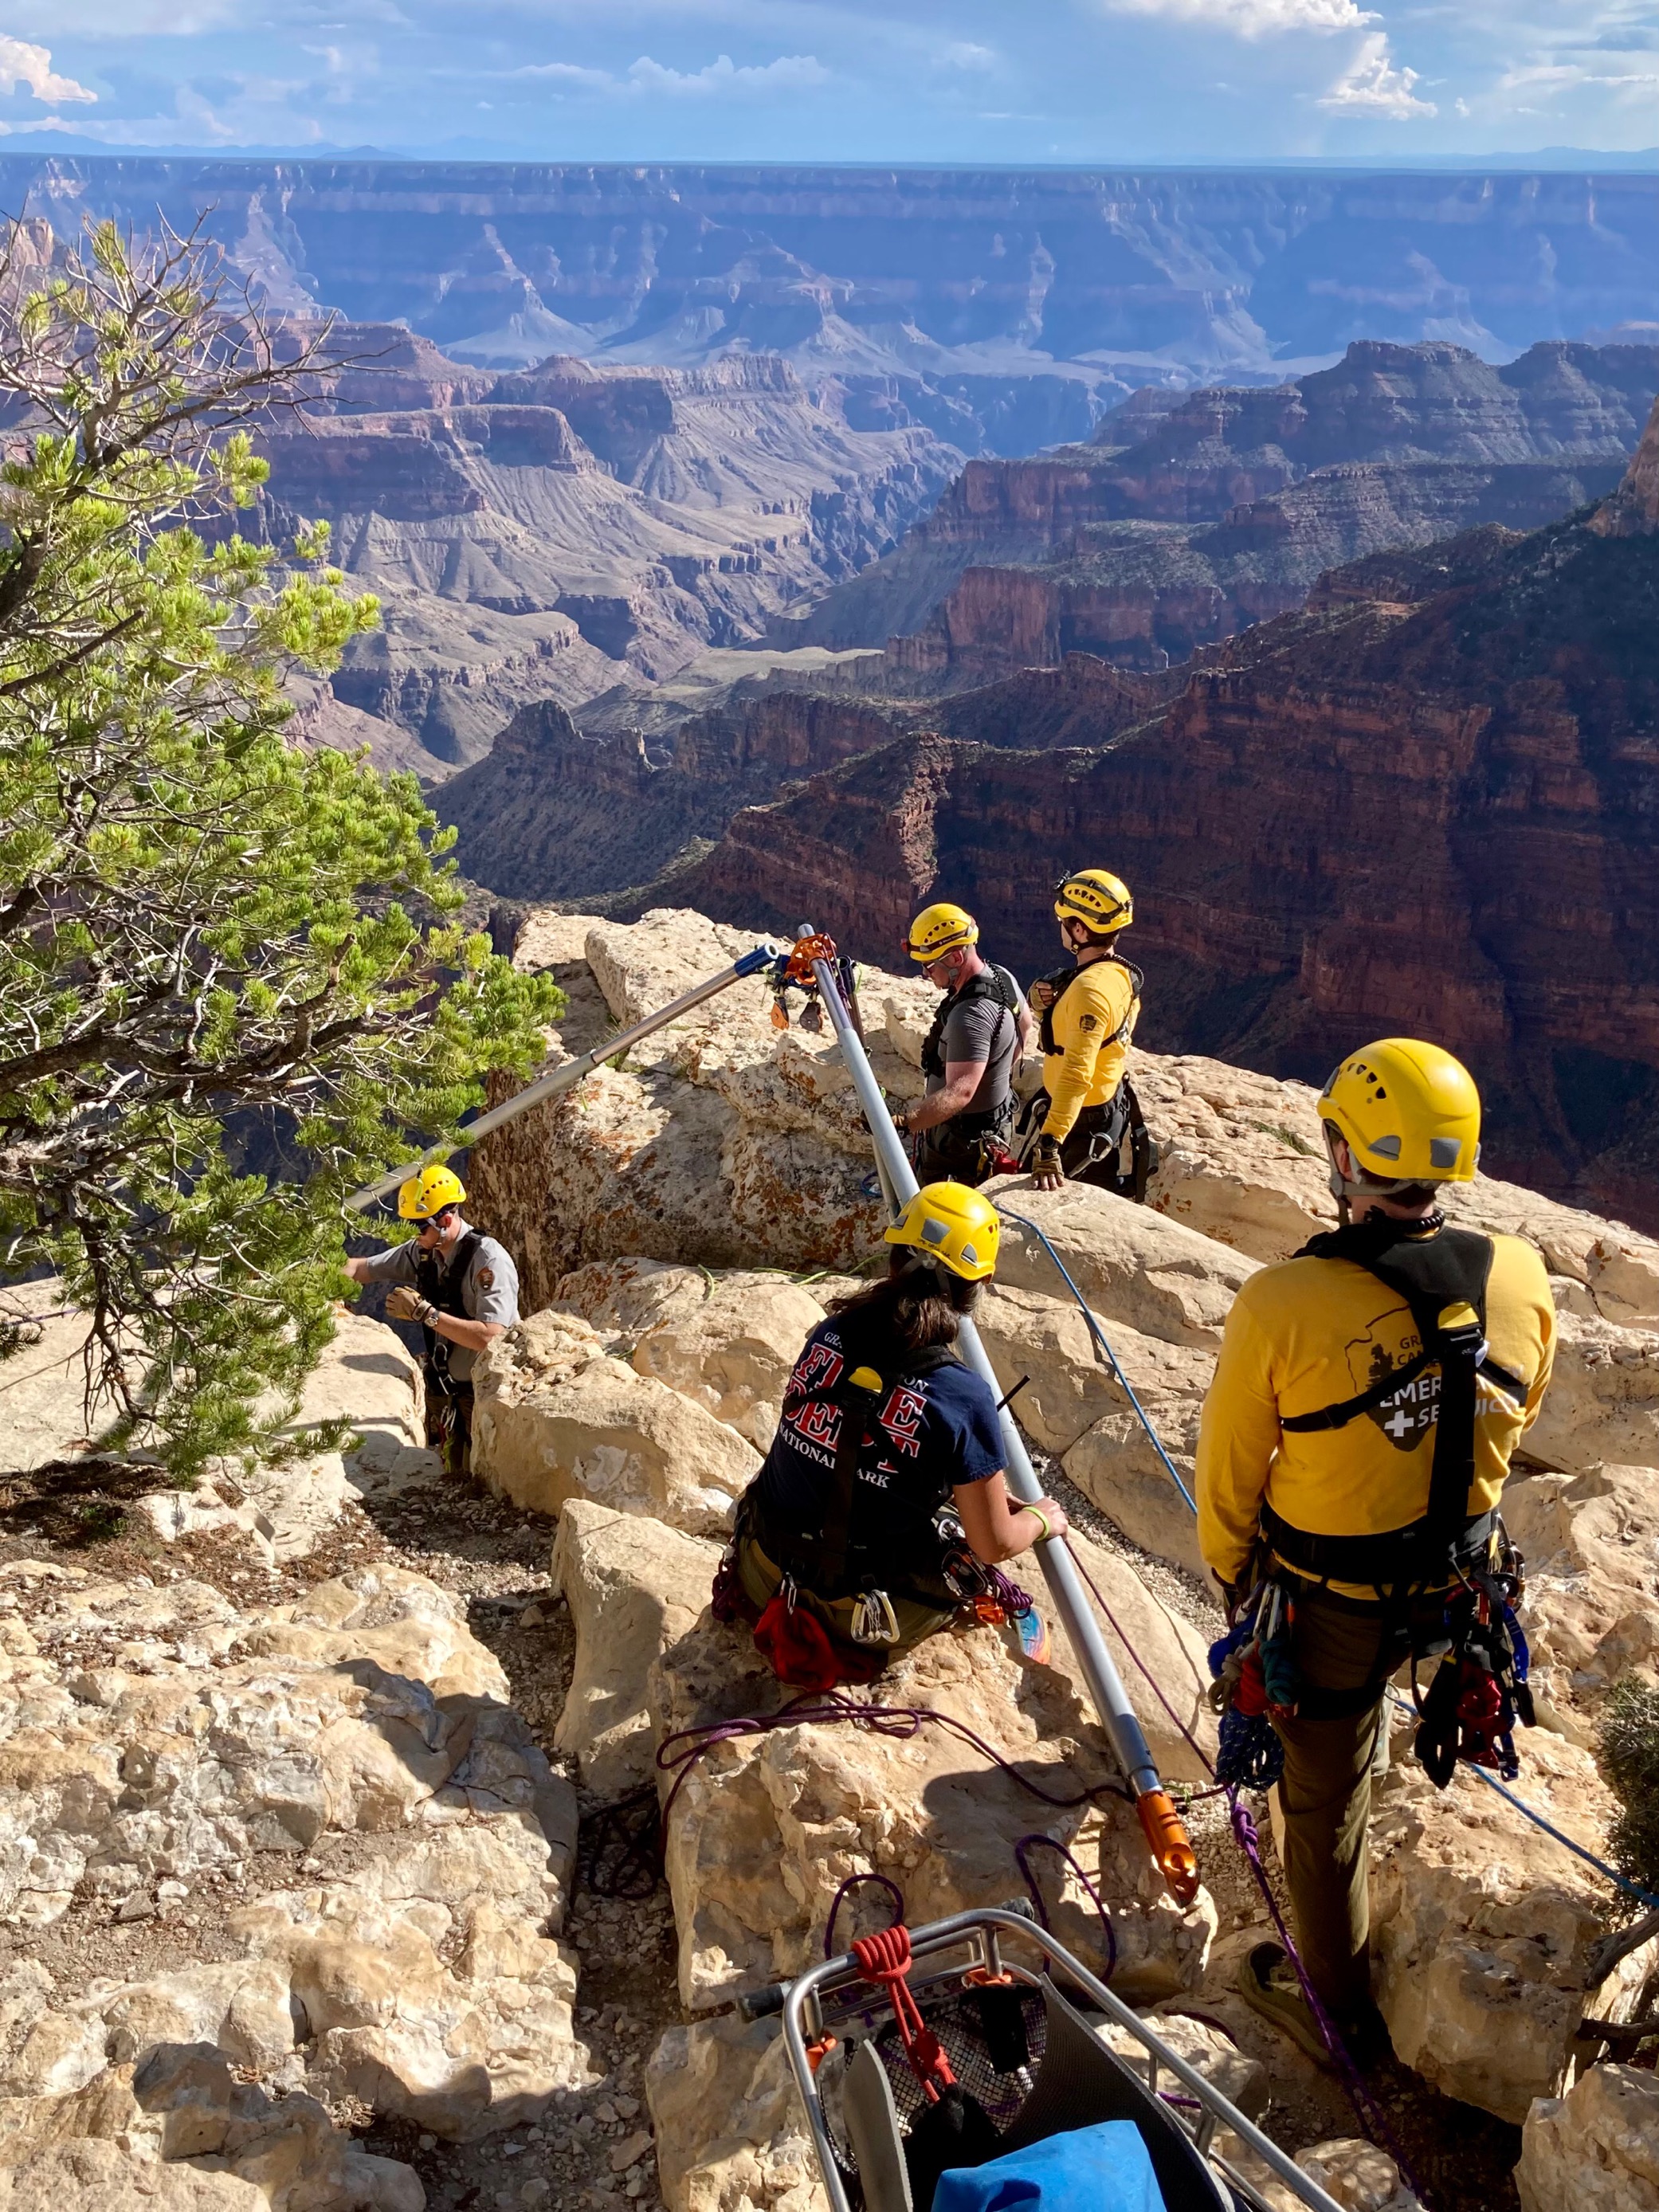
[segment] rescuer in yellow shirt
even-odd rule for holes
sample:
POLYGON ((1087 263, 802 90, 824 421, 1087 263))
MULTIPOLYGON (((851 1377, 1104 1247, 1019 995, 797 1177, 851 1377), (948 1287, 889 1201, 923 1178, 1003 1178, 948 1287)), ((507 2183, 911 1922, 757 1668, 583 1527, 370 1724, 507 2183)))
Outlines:
POLYGON ((1127 1072, 1130 1044, 1139 1017, 1144 976, 1123 955, 1117 937, 1133 923, 1133 902, 1126 884, 1106 870, 1089 868, 1071 872, 1056 887, 1054 911, 1074 966, 1034 985, 1030 1003, 1041 1014, 1046 1113, 1025 1162, 1038 1189, 1055 1189, 1068 1178, 1097 1183, 1125 1195, 1144 1198, 1146 1178, 1156 1164, 1156 1154, 1127 1072), (1130 1138, 1131 1163, 1126 1170, 1122 1158, 1125 1135, 1130 1138))
MULTIPOLYGON (((1455 1685, 1478 1577, 1513 1568, 1495 1513, 1512 1455, 1537 1413, 1554 1357, 1555 1316, 1543 1261, 1522 1240, 1447 1227, 1435 1201, 1443 1183, 1473 1179, 1479 1154, 1480 1096, 1466 1069, 1437 1046, 1390 1038, 1349 1056, 1334 1073, 1319 1102, 1342 1227, 1248 1279, 1234 1301, 1201 1423, 1195 1475, 1200 1549, 1236 1616, 1241 1599, 1266 1581, 1255 1616, 1276 1621, 1297 1694, 1267 1711, 1283 1744, 1284 1863, 1299 1947, 1313 1986, 1340 2028, 1370 2042, 1380 2027, 1370 2000, 1367 1828, 1388 1678, 1405 1658, 1451 1655, 1446 1687, 1455 1685)), ((1275 1945, 1252 1953, 1241 1982, 1249 2000, 1317 2057, 1323 2051, 1314 2022, 1275 1945)), ((1459 1752, 1457 1707, 1450 1705, 1450 1736, 1424 1728, 1417 1747, 1433 1778, 1443 1784, 1459 1752)))

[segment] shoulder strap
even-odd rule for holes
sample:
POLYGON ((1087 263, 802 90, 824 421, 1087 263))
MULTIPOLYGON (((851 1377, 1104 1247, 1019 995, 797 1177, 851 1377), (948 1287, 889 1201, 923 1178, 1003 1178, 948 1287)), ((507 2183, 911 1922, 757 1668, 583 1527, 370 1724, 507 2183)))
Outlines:
POLYGON ((460 1240, 448 1269, 440 1270, 435 1255, 423 1255, 417 1265, 417 1283, 424 1297, 441 1311, 458 1316, 465 1314, 461 1294, 478 1249, 485 1239, 482 1231, 473 1229, 460 1240))
POLYGON ((1402 1237, 1397 1225, 1353 1224, 1314 1237, 1296 1256, 1347 1259, 1362 1267, 1401 1297, 1413 1315, 1421 1343, 1419 1354, 1355 1397, 1308 1414, 1281 1419, 1281 1428, 1297 1431, 1339 1428, 1380 1403, 1434 1363, 1440 1366, 1441 1380, 1427 1509, 1421 1534, 1424 1556, 1436 1565, 1467 1521, 1468 1494, 1474 1478, 1477 1379, 1484 1360, 1486 1294, 1494 1249, 1491 1239, 1473 1231, 1443 1228, 1429 1239, 1402 1237), (1468 1322, 1442 1321, 1459 1306, 1473 1316, 1468 1322))
POLYGON ((926 1074, 937 1077, 944 1075, 943 1039, 945 1029, 952 1013, 962 1006, 992 999, 1012 1018, 1018 1004, 1018 987, 1013 978, 999 967, 988 966, 942 1000, 922 1048, 921 1066, 926 1074))
MULTIPOLYGON (((956 1354, 943 1346, 910 1353, 884 1374, 865 1364, 849 1364, 832 1391, 811 1394, 833 1398, 841 1407, 832 1490, 821 1534, 807 1549, 810 1563, 805 1579, 820 1594, 835 1595, 846 1571, 856 1485, 866 1441, 866 1430, 890 1389, 900 1382, 921 1377, 956 1361, 956 1354), (873 1375, 873 1382, 863 1384, 854 1378, 873 1375)), ((856 1355, 850 1347, 844 1354, 851 1362, 856 1355)))

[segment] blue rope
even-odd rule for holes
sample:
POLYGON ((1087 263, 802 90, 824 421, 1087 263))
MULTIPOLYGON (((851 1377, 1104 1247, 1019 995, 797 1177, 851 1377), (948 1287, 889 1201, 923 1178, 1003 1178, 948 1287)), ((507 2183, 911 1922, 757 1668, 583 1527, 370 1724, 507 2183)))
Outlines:
MULTIPOLYGON (((1196 1514, 1196 1504, 1120 1365, 1103 1332, 1055 1248, 1039 1224, 999 1205, 998 1212, 1035 1235, 1056 1267, 1081 1311, 1095 1344, 1130 1401, 1156 1451, 1190 1510, 1196 1514)), ((1626 1877, 1566 1835, 1487 1770, 1469 1762, 1462 1762, 1540 1830, 1623 1892, 1651 1910, 1659 1911, 1659 1896, 1626 1877)), ((1412 1710, 1395 1692, 1395 1701, 1405 1710, 1412 1710)))
POLYGON ((1094 1343, 1132 1405, 1154 1448, 1190 1511, 1197 1516, 1196 1504, 1121 1366, 1102 1328, 1050 1240, 1036 1223, 999 1206, 996 1210, 1006 1218, 1034 1233, 1054 1263, 1081 1311, 1094 1343))
MULTIPOLYGON (((1460 1761, 1460 1767, 1464 1766, 1503 1797, 1532 1823, 1624 1893, 1651 1910, 1659 1910, 1659 1896, 1626 1877, 1559 1829, 1542 1814, 1486 1768, 1468 1761, 1460 1761)), ((1401 1711, 1414 1712, 1414 1707, 1395 1690, 1389 1693, 1401 1711)))

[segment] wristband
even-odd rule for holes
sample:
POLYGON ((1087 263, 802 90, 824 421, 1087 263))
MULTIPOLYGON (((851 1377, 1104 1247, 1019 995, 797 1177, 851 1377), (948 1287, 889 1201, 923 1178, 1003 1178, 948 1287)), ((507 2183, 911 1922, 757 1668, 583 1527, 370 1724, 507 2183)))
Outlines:
POLYGON ((1024 1502, 1018 1510, 1030 1513, 1038 1520, 1042 1539, 1050 1539, 1053 1534, 1051 1526, 1046 1516, 1037 1505, 1024 1502))

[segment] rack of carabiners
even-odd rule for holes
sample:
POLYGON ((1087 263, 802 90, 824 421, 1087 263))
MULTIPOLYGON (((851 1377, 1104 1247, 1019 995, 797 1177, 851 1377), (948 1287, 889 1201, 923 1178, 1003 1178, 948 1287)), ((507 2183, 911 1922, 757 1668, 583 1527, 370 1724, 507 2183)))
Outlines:
POLYGON ((832 939, 820 933, 807 933, 792 945, 780 950, 766 974, 772 994, 771 1023, 777 1030, 787 1031, 792 1025, 791 994, 799 994, 805 1000, 799 1016, 799 1027, 808 1035, 822 1035, 825 1024, 823 1003, 815 964, 823 959, 830 968, 841 997, 861 1036, 862 1027, 858 1011, 856 971, 852 960, 839 952, 832 939))

